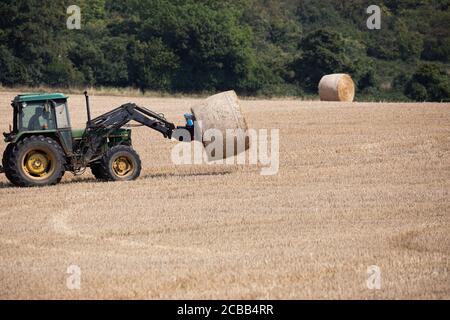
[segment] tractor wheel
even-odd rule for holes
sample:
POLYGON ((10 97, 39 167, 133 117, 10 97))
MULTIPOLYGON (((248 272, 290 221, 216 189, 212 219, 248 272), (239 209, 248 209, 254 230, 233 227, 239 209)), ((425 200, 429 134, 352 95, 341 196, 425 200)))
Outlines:
POLYGON ((103 170, 101 165, 102 164, 97 162, 95 163, 90 164, 91 173, 93 174, 96 179, 101 180, 106 180, 106 179, 103 174, 103 170))
POLYGON ((100 174, 102 180, 111 181, 127 181, 134 180, 139 177, 141 170, 141 162, 139 156, 133 148, 129 146, 122 145, 118 145, 111 148, 107 151, 100 162, 101 166, 100 174))
POLYGON ((5 151, 3 159, 6 177, 15 185, 22 187, 27 187, 53 185, 60 182, 65 171, 64 167, 65 163, 64 153, 60 145, 54 140, 50 138, 42 136, 33 136, 25 138, 21 141, 5 151))
POLYGON ((15 145, 14 143, 9 143, 11 144, 8 144, 4 151, 2 160, 2 164, 4 171, 5 174, 8 179, 11 180, 11 177, 9 176, 9 172, 11 172, 5 168, 8 166, 8 161, 7 161, 10 157, 11 152, 15 145))
POLYGON ((2 163, 3 167, 7 166, 7 159, 9 158, 9 154, 10 154, 12 149, 14 148, 15 144, 11 143, 6 146, 6 147, 3 154, 2 163))

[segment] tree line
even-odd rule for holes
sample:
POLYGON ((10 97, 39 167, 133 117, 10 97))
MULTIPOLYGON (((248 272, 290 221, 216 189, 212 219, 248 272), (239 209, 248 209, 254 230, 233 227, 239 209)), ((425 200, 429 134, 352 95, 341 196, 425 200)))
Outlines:
POLYGON ((0 83, 5 86, 27 85, 32 86, 43 85, 62 87, 99 86, 126 87, 169 92, 194 93, 234 89, 243 95, 304 95, 315 94, 321 76, 328 73, 346 72, 351 74, 357 84, 359 96, 370 99, 433 101, 446 101, 450 98, 449 63, 450 51, 450 0, 378 0, 381 11, 381 30, 368 30, 366 22, 369 17, 365 9, 372 3, 365 0, 342 1, 338 0, 75 0, 3 0, 0 4, 0 83), (73 4, 79 6, 81 15, 81 29, 68 29, 66 23, 69 16, 66 9, 73 4))

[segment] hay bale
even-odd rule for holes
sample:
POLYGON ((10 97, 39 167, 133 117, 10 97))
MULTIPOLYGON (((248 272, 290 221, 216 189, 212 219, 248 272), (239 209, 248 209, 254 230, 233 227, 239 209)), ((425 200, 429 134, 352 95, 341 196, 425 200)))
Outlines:
POLYGON ((355 96, 355 87, 354 83, 352 79, 349 75, 345 74, 332 74, 328 75, 325 75, 321 80, 319 84, 319 94, 321 101, 333 101, 352 102, 355 96))
MULTIPOLYGON (((209 160, 217 160, 226 158, 226 144, 227 146, 226 135, 227 129, 241 129, 245 132, 248 128, 247 123, 241 111, 238 98, 235 91, 227 91, 209 97, 202 103, 191 108, 191 111, 194 116, 197 123, 201 122, 201 127, 197 126, 197 130, 201 133, 202 137, 205 132, 210 129, 217 129, 222 133, 224 142, 224 148, 222 157, 209 157, 209 160)), ((244 149, 238 150, 234 149, 233 155, 237 155, 239 153, 249 149, 249 139, 237 136, 234 140, 234 146, 240 145, 244 146, 244 149)), ((202 140, 203 146, 207 147, 210 142, 202 140)))

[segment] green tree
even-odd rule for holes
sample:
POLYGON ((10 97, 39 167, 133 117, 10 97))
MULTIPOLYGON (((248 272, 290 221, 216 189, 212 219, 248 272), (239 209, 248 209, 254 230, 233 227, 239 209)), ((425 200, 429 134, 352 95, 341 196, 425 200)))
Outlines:
POLYGON ((364 55, 365 48, 355 40, 346 39, 339 33, 324 29, 320 29, 307 35, 300 45, 302 54, 294 63, 294 68, 296 73, 296 77, 302 87, 311 92, 315 92, 320 79, 326 74, 339 73, 350 73, 360 89, 364 89, 376 84, 375 72, 370 60, 367 59, 364 55))
MULTIPOLYGON (((409 79, 423 60, 439 61, 442 68, 449 68, 450 44, 450 0, 381 0, 379 4, 382 10, 382 30, 367 30, 365 9, 371 3, 367 0, 342 1, 338 0, 152 0, 81 0, 74 2, 67 0, 1 0, 0 5, 0 82, 5 85, 37 85, 68 86, 81 84, 99 86, 135 86, 145 90, 167 90, 181 92, 192 92, 234 89, 241 94, 262 94, 269 95, 300 94, 304 91, 316 92, 317 83, 324 73, 349 72, 358 85, 358 90, 374 97, 389 97, 390 85, 403 72, 409 79), (73 3, 81 7, 81 30, 66 29, 67 7, 73 3), (333 27, 329 30, 323 30, 323 25, 333 27)), ((429 87, 416 81, 408 88, 418 96, 427 98, 441 96, 445 89, 431 93, 429 87)), ((394 83, 394 93, 402 93, 408 83, 394 83)))
MULTIPOLYGON (((48 77, 46 73, 48 69, 47 66, 58 60, 67 59, 65 42, 62 41, 65 30, 65 20, 66 4, 64 0, 5 0, 0 3, 0 27, 2 44, 8 47, 13 56, 21 61, 22 65, 26 68, 27 80, 30 84, 39 84, 45 81, 48 77)), ((67 61, 63 63, 71 63, 67 61)))
POLYGON ((408 83, 405 90, 405 94, 412 99, 418 101, 448 101, 450 98, 450 82, 449 77, 446 71, 435 64, 428 63, 420 66, 417 71, 413 74, 412 78, 408 83))
POLYGON ((26 69, 21 60, 13 56, 9 49, 2 45, 0 45, 0 83, 4 85, 12 85, 20 83, 27 83, 29 81, 26 69))
POLYGON ((46 66, 43 79, 45 83, 51 86, 65 87, 78 86, 84 83, 84 78, 82 73, 74 68, 72 64, 66 59, 62 59, 59 61, 54 61, 46 66))
POLYGON ((296 74, 296 78, 300 81, 301 85, 310 91, 315 91, 320 80, 323 75, 332 73, 347 72, 347 58, 344 52, 344 40, 341 34, 336 32, 321 29, 307 35, 300 44, 300 48, 302 53, 300 58, 295 62, 294 66, 296 74))
POLYGON ((106 65, 103 53, 100 46, 97 42, 92 41, 85 35, 78 35, 72 39, 69 49, 69 57, 76 68, 82 72, 84 80, 84 84, 89 85, 104 85, 100 80, 100 77, 103 72, 103 66, 106 65))
POLYGON ((403 20, 396 17, 386 17, 383 21, 383 29, 379 31, 369 33, 368 46, 367 52, 370 56, 381 59, 388 60, 395 60, 399 59, 407 61, 419 59, 423 49, 423 36, 419 33, 409 29, 405 22, 403 20))
POLYGON ((172 84, 173 74, 178 66, 178 60, 171 50, 164 45, 161 39, 157 39, 147 42, 142 42, 138 41, 133 44, 129 63, 130 75, 130 80, 144 92, 148 89, 153 90, 172 90, 172 84))

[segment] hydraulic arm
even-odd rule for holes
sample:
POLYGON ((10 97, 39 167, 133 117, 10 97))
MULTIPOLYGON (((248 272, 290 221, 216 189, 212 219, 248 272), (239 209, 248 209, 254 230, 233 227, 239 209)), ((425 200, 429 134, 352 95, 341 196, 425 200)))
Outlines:
POLYGON ((88 122, 87 127, 87 131, 95 131, 102 130, 111 131, 120 128, 132 120, 135 121, 162 133, 164 137, 171 138, 172 133, 175 128, 174 124, 166 120, 163 116, 145 108, 132 103, 127 103, 88 122))
MULTIPOLYGON (((122 127, 131 121, 135 121, 143 125, 162 133, 165 138, 171 138, 173 133, 176 128, 174 124, 166 120, 163 115, 154 112, 150 110, 132 103, 127 103, 94 119, 88 121, 84 137, 85 144, 82 151, 84 163, 88 163, 94 159, 105 138, 113 131, 122 127)), ((177 127, 179 128, 190 129, 186 127, 177 127)))

